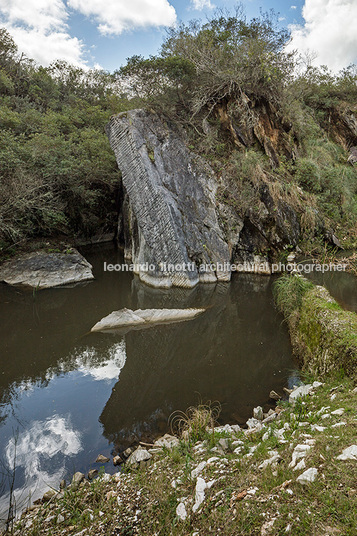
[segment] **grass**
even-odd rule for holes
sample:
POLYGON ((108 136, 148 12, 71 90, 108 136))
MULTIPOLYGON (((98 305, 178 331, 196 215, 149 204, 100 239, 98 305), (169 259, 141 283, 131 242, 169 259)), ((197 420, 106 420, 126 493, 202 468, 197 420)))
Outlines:
POLYGON ((85 529, 86 536, 103 535, 128 535, 188 536, 197 532, 201 535, 248 536, 260 535, 265 524, 273 522, 270 534, 275 536, 289 534, 296 536, 327 535, 354 536, 357 532, 357 467, 355 461, 340 461, 336 459, 343 449, 355 443, 357 430, 356 409, 357 394, 352 391, 354 384, 350 378, 337 374, 326 379, 324 384, 311 396, 299 401, 293 406, 286 402, 280 402, 280 419, 272 424, 270 437, 262 439, 267 429, 249 436, 242 431, 232 435, 229 440, 243 442, 241 454, 235 454, 231 447, 223 454, 210 444, 209 438, 196 442, 181 440, 180 445, 173 450, 156 454, 147 468, 129 469, 106 482, 102 479, 82 485, 77 491, 66 491, 62 499, 41 505, 33 518, 33 526, 25 532, 20 532, 29 517, 24 516, 17 528, 18 534, 31 536, 76 534, 85 529), (317 467, 319 476, 310 486, 303 486, 295 480, 302 471, 295 471, 289 466, 293 449, 297 444, 306 441, 306 435, 316 442, 306 456, 306 467, 317 467), (191 475, 191 470, 214 456, 219 459, 205 466, 200 476, 206 481, 215 480, 213 486, 205 492, 205 500, 196 513, 192 512, 196 481, 191 475), (267 459, 272 449, 278 452, 281 461, 276 465, 262 470, 258 466, 267 459), (176 514, 177 506, 184 499, 189 516, 182 522, 176 514), (330 415, 332 411, 341 407, 345 409, 342 417, 330 415), (322 420, 322 407, 328 407, 329 418, 322 420), (317 423, 325 427, 324 431, 318 431, 311 426, 317 423), (277 431, 284 429, 283 439, 273 436, 277 431), (59 513, 66 519, 63 523, 57 524, 59 513), (346 426, 332 427, 340 421, 346 422, 346 426))
POLYGON ((327 290, 322 287, 314 285, 301 276, 291 275, 284 275, 275 282, 274 292, 276 303, 287 320, 294 351, 301 361, 305 369, 317 374, 324 374, 334 370, 342 369, 353 377, 357 371, 357 317, 355 313, 343 310, 340 306, 330 295, 327 290))

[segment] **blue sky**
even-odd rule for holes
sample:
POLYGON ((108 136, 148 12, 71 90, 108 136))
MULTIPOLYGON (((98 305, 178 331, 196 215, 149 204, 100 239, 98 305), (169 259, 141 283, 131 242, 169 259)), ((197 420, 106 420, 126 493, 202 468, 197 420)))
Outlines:
MULTIPOLYGON (((0 22, 13 36, 20 50, 44 66, 57 59, 64 59, 74 64, 86 67, 99 67, 112 71, 124 63, 127 58, 135 54, 146 56, 157 53, 164 36, 166 28, 181 21, 186 22, 194 18, 206 19, 214 14, 215 8, 233 9, 237 2, 215 0, 26 0, 0 0, 0 22)), ((290 27, 293 38, 290 46, 297 49, 303 54, 309 53, 317 64, 326 64, 335 71, 357 60, 357 35, 353 21, 357 21, 357 0, 244 0, 243 5, 249 18, 259 15, 260 9, 267 10, 273 9, 280 14, 281 24, 290 27)))

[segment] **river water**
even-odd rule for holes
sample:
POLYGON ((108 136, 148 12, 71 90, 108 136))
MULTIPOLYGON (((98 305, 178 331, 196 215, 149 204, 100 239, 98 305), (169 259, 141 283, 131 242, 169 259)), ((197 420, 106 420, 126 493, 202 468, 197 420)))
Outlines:
MULTIPOLYGON (((98 468, 95 459, 99 453, 106 455, 122 450, 139 439, 150 440, 168 431, 168 418, 174 410, 183 410, 202 401, 219 401, 222 407, 220 422, 242 423, 251 416, 253 407, 259 404, 268 407, 270 389, 282 392, 283 386, 294 383, 297 374, 291 351, 287 329, 280 314, 274 308, 271 289, 272 277, 236 274, 230 283, 199 285, 191 290, 160 290, 147 287, 130 273, 103 272, 103 263, 122 263, 121 253, 108 244, 81 250, 93 265, 95 280, 75 287, 44 290, 35 293, 0 285, 0 479, 0 510, 6 511, 9 497, 8 491, 13 467, 15 463, 15 495, 18 509, 22 509, 30 497, 37 499, 49 485, 57 487, 60 480, 78 471, 86 472, 91 468, 98 468), (207 311, 195 320, 131 332, 124 335, 89 333, 91 327, 104 316, 123 307, 140 308, 208 307, 207 311)), ((106 465, 107 472, 116 470, 110 463, 106 465)))

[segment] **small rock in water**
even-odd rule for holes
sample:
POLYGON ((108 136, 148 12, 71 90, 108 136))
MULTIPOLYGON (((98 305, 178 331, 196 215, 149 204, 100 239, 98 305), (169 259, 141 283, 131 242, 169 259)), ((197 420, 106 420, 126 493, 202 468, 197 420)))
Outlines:
POLYGON ((111 460, 107 457, 101 454, 99 454, 96 460, 96 463, 106 463, 110 461, 111 460))
POLYGON ((65 489, 66 487, 66 480, 64 479, 60 481, 60 489, 65 489))
POLYGON ((123 463, 123 461, 121 457, 117 455, 113 458, 113 462, 114 466, 117 466, 123 463))
POLYGON ((135 449, 132 447, 128 447, 127 449, 122 452, 124 453, 122 453, 125 458, 127 458, 133 453, 135 449))
POLYGON ((315 468, 309 468, 297 478, 297 482, 301 483, 303 485, 307 485, 315 481, 318 473, 318 470, 315 468))
POLYGON ((357 445, 353 445, 343 450, 342 454, 337 457, 337 460, 353 460, 357 461, 357 445))
POLYGON ((269 398, 273 400, 280 400, 281 398, 281 397, 276 391, 272 390, 271 390, 269 394, 269 398))
POLYGON ((42 498, 43 501, 46 502, 48 501, 56 495, 56 491, 55 491, 51 489, 44 493, 43 497, 42 498))
POLYGON ((76 488, 85 480, 85 476, 84 474, 80 472, 76 472, 73 476, 72 478, 71 485, 72 488, 76 488))
POLYGON ((98 471, 97 469, 93 469, 88 472, 88 479, 91 480, 97 475, 98 475, 98 471))
POLYGON ((254 418, 261 421, 263 420, 263 410, 261 406, 258 406, 253 409, 253 418, 254 418))

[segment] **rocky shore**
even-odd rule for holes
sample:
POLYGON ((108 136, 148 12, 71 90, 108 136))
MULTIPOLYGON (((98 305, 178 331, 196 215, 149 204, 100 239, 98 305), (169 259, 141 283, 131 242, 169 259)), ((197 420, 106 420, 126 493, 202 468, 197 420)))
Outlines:
MULTIPOLYGON (((115 457, 112 463, 121 465, 117 473, 109 476, 102 468, 98 475, 75 473, 70 485, 46 492, 42 500, 30 507, 14 525, 13 535, 71 535, 75 536, 147 534, 158 535, 191 535, 222 534, 226 535, 329 534, 353 535, 357 530, 357 521, 353 513, 357 505, 357 473, 356 410, 357 390, 351 379, 335 377, 298 386, 266 414, 261 407, 255 408, 245 427, 226 425, 206 429, 199 438, 189 427, 180 438, 167 434, 150 445, 127 450, 121 458, 115 457)), ((105 464, 109 459, 98 457, 97 461, 105 464)))

